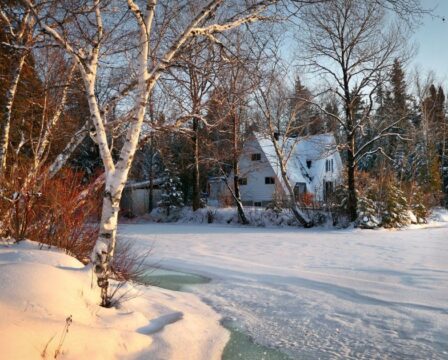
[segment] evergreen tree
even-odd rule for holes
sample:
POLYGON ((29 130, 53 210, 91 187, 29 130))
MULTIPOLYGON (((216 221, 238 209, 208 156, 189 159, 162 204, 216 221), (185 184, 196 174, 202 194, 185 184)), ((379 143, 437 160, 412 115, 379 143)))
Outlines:
POLYGON ((164 209, 168 217, 172 210, 179 208, 184 206, 183 199, 183 193, 181 189, 181 185, 179 177, 172 174, 170 170, 166 169, 163 176, 162 186, 161 184, 162 192, 161 199, 158 203, 158 206, 164 209))
MULTIPOLYGON (((385 115, 389 117, 392 124, 397 123, 390 130, 395 133, 399 134, 403 136, 410 132, 409 112, 408 99, 406 82, 405 81, 405 74, 400 60, 395 58, 390 75, 391 93, 391 99, 386 99, 386 106, 391 105, 385 115)), ((395 160, 393 165, 399 177, 401 178, 401 174, 404 168, 405 160, 405 155, 408 151, 406 143, 396 137, 390 137, 388 140, 388 154, 395 160)))
POLYGON ((361 228, 369 229, 373 229, 378 227, 381 222, 378 217, 378 210, 376 202, 367 196, 360 196, 358 199, 358 218, 356 222, 356 225, 361 228))
POLYGON ((424 204, 424 198, 423 193, 420 187, 417 187, 413 193, 412 196, 411 203, 411 208, 413 213, 416 217, 417 223, 421 224, 427 222, 426 219, 428 215, 429 211, 428 210, 424 204))
POLYGON ((407 224, 409 224, 410 220, 408 212, 409 208, 407 199, 403 191, 391 181, 387 183, 385 191, 385 199, 381 210, 382 214, 382 225, 386 228, 392 228, 401 227, 407 224))
POLYGON ((408 108, 407 99, 408 99, 405 78, 405 74, 401 63, 399 59, 395 59, 392 68, 390 78, 390 82, 392 87, 393 103, 394 110, 398 117, 402 118, 407 116, 408 112, 408 108))
POLYGON ((320 122, 313 110, 312 106, 309 102, 311 99, 311 93, 307 87, 302 84, 299 76, 297 76, 290 102, 290 112, 294 121, 292 125, 291 135, 303 136, 310 135, 321 132, 319 129, 320 122))

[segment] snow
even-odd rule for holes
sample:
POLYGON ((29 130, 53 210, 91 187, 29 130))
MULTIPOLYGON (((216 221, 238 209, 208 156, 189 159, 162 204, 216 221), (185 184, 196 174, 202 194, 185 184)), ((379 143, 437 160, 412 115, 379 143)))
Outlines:
POLYGON ((40 250, 37 243, 27 241, 14 245, 0 245, 0 337, 1 359, 26 359, 53 358, 61 342, 59 359, 219 359, 229 335, 219 324, 220 316, 192 294, 176 292, 155 288, 127 285, 123 289, 129 299, 119 308, 106 309, 99 306, 99 290, 93 286, 92 271, 77 260, 59 251, 49 250, 40 250), (66 319, 71 316, 72 321, 63 341, 66 319))
MULTIPOLYGON (((194 211, 189 207, 184 207, 176 211, 172 211, 169 218, 163 208, 156 208, 149 214, 129 220, 125 218, 126 223, 139 223, 147 221, 158 222, 175 222, 187 224, 207 224, 210 218, 214 224, 239 224, 238 210, 234 207, 221 208, 208 206, 194 211)), ((292 226, 297 227, 297 223, 289 209, 284 209, 278 213, 274 211, 259 207, 251 207, 245 206, 245 213, 251 225, 263 227, 270 226, 292 226)))
MULTIPOLYGON (((137 224, 120 226, 120 237, 133 241, 143 249, 153 245, 152 260, 167 268, 204 275, 213 279, 211 283, 199 287, 193 290, 222 315, 240 326, 259 343, 279 348, 294 358, 347 359, 448 359, 448 223, 433 223, 429 225, 414 225, 406 229, 394 230, 364 230, 356 229, 336 230, 320 229, 262 228, 213 225, 161 224, 137 224)), ((440 212, 437 219, 446 215, 440 212)))

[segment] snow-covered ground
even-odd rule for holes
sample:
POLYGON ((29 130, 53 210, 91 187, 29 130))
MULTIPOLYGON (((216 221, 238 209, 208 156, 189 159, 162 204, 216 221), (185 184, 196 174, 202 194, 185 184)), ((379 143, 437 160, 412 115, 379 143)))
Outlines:
POLYGON ((152 261, 168 268, 206 275, 213 279, 212 283, 198 287, 194 291, 226 318, 232 319, 261 344, 278 347, 296 359, 448 359, 448 223, 440 223, 425 227, 416 227, 398 231, 376 230, 344 230, 280 228, 251 228, 218 225, 148 224, 121 225, 120 237, 133 241, 142 248, 153 247, 152 261))
POLYGON ((0 245, 0 358, 6 360, 55 359, 148 359, 165 360, 220 359, 222 351, 229 337, 228 332, 219 325, 220 317, 209 307, 192 294, 176 292, 154 288, 128 286, 127 297, 140 296, 131 299, 119 309, 106 309, 98 306, 99 294, 96 287, 92 287, 92 271, 73 258, 58 251, 39 250, 37 243, 22 242, 17 245, 0 245), (71 316, 72 320, 66 333, 66 319, 71 316))

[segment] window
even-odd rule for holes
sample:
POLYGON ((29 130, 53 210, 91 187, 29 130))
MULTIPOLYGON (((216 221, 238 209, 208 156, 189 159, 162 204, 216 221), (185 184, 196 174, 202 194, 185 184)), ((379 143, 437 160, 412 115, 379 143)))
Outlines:
POLYGON ((239 178, 238 180, 238 184, 241 185, 247 185, 247 178, 239 178))
POLYGON ((299 197, 307 192, 306 185, 306 183, 299 182, 297 183, 296 183, 294 188, 294 192, 297 198, 298 197, 299 197))
POLYGON ((261 153, 255 153, 251 155, 251 160, 254 161, 260 161, 261 159, 261 153))
POLYGON ((265 184, 275 184, 275 178, 273 177, 265 177, 265 184))
POLYGON ((326 162, 325 166, 326 168, 326 172, 333 172, 334 170, 334 164, 333 159, 327 159, 326 162))
POLYGON ((334 192, 334 186, 333 182, 325 181, 324 182, 324 201, 328 201, 330 199, 334 192))
POLYGON ((307 160, 306 162, 308 169, 310 169, 312 165, 312 161, 311 160, 307 160))
POLYGON ((257 207, 261 207, 262 205, 262 203, 260 202, 254 202, 254 206, 257 207))

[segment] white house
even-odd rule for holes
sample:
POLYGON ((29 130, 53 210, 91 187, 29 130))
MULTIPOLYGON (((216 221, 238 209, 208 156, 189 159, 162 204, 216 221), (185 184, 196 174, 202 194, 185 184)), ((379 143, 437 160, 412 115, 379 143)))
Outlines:
MULTIPOLYGON (((341 183, 342 163, 336 144, 335 137, 331 134, 321 134, 299 138, 278 138, 278 143, 287 159, 287 175, 290 182, 298 199, 302 199, 304 194, 309 194, 307 198, 319 202, 324 202, 337 184, 341 183)), ((268 138, 258 133, 254 133, 244 146, 239 160, 240 176, 239 181, 241 198, 244 205, 255 206, 265 206, 275 198, 280 200, 285 199, 287 192, 280 170, 279 160, 276 154, 273 142, 268 138)), ((211 178, 209 186, 209 201, 222 204, 226 188, 221 178, 211 178)))

